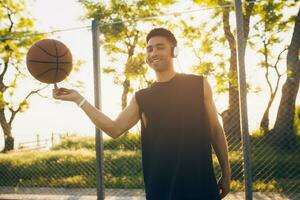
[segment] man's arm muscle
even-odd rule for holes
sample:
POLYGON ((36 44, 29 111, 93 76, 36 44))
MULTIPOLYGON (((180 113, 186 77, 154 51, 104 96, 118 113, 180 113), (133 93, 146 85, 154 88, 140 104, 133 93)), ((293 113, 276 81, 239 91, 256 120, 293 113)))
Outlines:
POLYGON ((136 100, 135 95, 134 95, 131 100, 129 105, 122 111, 114 122, 117 130, 116 133, 116 137, 118 137, 123 133, 128 130, 136 124, 139 120, 139 110, 138 105, 136 100))
POLYGON ((204 98, 205 106, 209 122, 209 129, 211 141, 222 170, 222 175, 228 178, 230 178, 231 174, 230 166, 228 156, 228 148, 226 138, 222 127, 218 119, 218 116, 216 108, 213 100, 213 96, 211 88, 207 80, 204 77, 204 98))
POLYGON ((135 96, 131 99, 131 100, 129 105, 121 112, 115 120, 113 120, 108 117, 93 106, 88 102, 85 103, 82 107, 83 110, 94 124, 96 125, 96 127, 102 130, 106 133, 113 138, 115 138, 119 137, 123 133, 128 130, 132 127, 137 123, 139 119, 138 104, 137 104, 135 96))

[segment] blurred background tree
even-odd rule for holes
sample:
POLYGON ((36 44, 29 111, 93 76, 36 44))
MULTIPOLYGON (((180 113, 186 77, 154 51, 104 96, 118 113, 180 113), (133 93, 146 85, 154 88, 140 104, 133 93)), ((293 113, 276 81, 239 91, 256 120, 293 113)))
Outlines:
POLYGON ((2 0, 0 3, 0 67, 1 70, 0 75, 0 123, 4 133, 5 141, 5 146, 3 151, 5 152, 13 149, 14 145, 14 139, 11 130, 16 115, 21 112, 25 112, 29 108, 28 99, 31 95, 36 94, 45 87, 41 87, 40 89, 29 91, 26 96, 16 101, 14 97, 17 87, 21 87, 18 82, 20 78, 27 77, 23 70, 25 69, 24 58, 30 46, 37 41, 45 37, 43 34, 37 34, 38 32, 34 30, 34 19, 31 17, 26 9, 25 1, 7 0, 2 0))

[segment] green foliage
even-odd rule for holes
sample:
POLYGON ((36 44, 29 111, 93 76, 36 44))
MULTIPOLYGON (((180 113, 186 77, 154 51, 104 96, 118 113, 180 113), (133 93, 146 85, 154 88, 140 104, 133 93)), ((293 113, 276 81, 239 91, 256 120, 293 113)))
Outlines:
MULTIPOLYGON (((222 46, 224 46, 226 39, 220 32, 222 32, 220 24, 221 19, 218 14, 212 12, 209 16, 210 20, 209 24, 207 21, 199 23, 197 18, 193 17, 189 17, 189 23, 185 20, 181 20, 177 28, 181 32, 181 36, 184 41, 184 45, 191 49, 194 55, 197 59, 198 63, 192 66, 192 72, 196 74, 203 75, 215 79, 215 92, 220 93, 224 93, 228 91, 228 82, 230 78, 227 71, 228 65, 225 61, 227 56, 223 49, 220 49, 218 42, 220 42, 222 46)), ((209 2, 203 1, 199 1, 195 3, 206 4, 209 2)))
POLYGON ((300 107, 298 104, 295 109, 295 116, 294 123, 295 129, 297 133, 298 136, 300 136, 300 107))
MULTIPOLYGON (((46 151, 39 151, 19 152, 4 154, 0 154, 0 177, 1 175, 0 184, 2 186, 35 187, 64 187, 68 188, 75 187, 95 187, 96 182, 95 155, 95 151, 84 149, 78 149, 76 150, 61 150, 45 152, 46 151)), ((141 165, 141 151, 126 151, 122 150, 118 151, 105 151, 104 158, 105 183, 106 187, 118 188, 122 187, 131 188, 143 187, 143 183, 141 165)))
MULTIPOLYGON (((193 0, 193 2, 195 2, 197 4, 209 6, 209 7, 216 6, 220 3, 219 2, 218 0, 193 0)), ((224 3, 226 2, 224 1, 223 1, 224 3)))
POLYGON ((104 45, 105 49, 109 54, 118 53, 129 54, 127 55, 132 56, 131 50, 137 46, 141 45, 141 39, 144 36, 143 29, 138 26, 136 19, 155 15, 161 13, 159 8, 160 2, 158 1, 154 1, 150 3, 148 1, 142 0, 136 2, 132 2, 111 0, 108 5, 101 3, 96 3, 92 1, 83 0, 79 1, 84 5, 87 11, 86 18, 91 18, 99 20, 100 24, 100 32, 104 37, 104 45))
POLYGON ((116 73, 116 69, 112 67, 108 66, 103 68, 103 73, 108 74, 112 73, 116 73))
MULTIPOLYGON (((258 15, 258 20, 254 23, 253 28, 255 31, 252 38, 250 40, 250 44, 252 40, 257 42, 258 40, 262 42, 252 46, 257 49, 257 52, 264 57, 259 64, 262 67, 272 67, 276 61, 278 55, 274 53, 274 47, 282 42, 283 38, 282 33, 287 32, 291 27, 295 15, 287 14, 284 15, 283 12, 287 5, 285 1, 279 1, 269 0, 262 3, 258 4, 254 6, 254 12, 257 17, 258 15)), ((290 4, 291 7, 296 5, 290 4)), ((284 46, 281 48, 284 49, 284 46)))
POLYGON ((60 144, 56 145, 57 146, 52 147, 52 150, 75 150, 82 149, 95 150, 95 141, 94 137, 85 136, 79 137, 74 135, 72 136, 66 136, 61 138, 61 140, 60 144))
POLYGON ((211 40, 210 39, 207 34, 205 37, 206 38, 204 38, 200 48, 200 50, 203 54, 207 54, 211 53, 213 48, 213 43, 215 43, 211 40))
POLYGON ((274 98, 279 90, 279 84, 282 77, 285 73, 287 73, 288 78, 290 76, 290 72, 281 72, 278 67, 281 65, 285 65, 285 62, 282 62, 284 56, 282 55, 287 49, 286 45, 283 42, 285 38, 287 33, 291 28, 293 15, 289 12, 283 12, 289 7, 293 7, 298 8, 294 4, 290 4, 284 1, 267 0, 258 4, 254 5, 254 13, 256 17, 255 19, 256 21, 253 26, 253 37, 249 38, 250 47, 256 50, 258 58, 258 65, 266 71, 264 73, 267 84, 269 92, 268 97, 269 95, 268 106, 265 110, 263 116, 268 116, 261 119, 261 128, 268 129, 269 116, 266 115, 269 108, 273 105, 274 98), (279 48, 279 52, 275 50, 279 48))
POLYGON ((34 21, 30 17, 25 8, 25 1, 5 1, 1 1, 0 5, 0 14, 1 12, 0 23, 4 26, 1 26, 0 31, 0 37, 2 38, 0 44, 1 48, 0 49, 0 55, 1 59, 4 63, 8 61, 8 58, 10 58, 12 63, 24 57, 29 47, 35 42, 46 36, 42 35, 36 35, 28 37, 24 37, 24 35, 36 33, 33 29, 34 25, 34 21))
POLYGON ((129 58, 125 66, 125 76, 128 78, 136 79, 141 76, 145 75, 147 73, 147 69, 149 69, 143 64, 145 63, 144 59, 145 57, 143 53, 139 53, 129 58))
POLYGON ((25 112, 29 107, 28 101, 25 100, 21 102, 19 106, 20 108, 20 112, 25 112))
MULTIPOLYGON (((85 137, 71 136, 62 139, 62 144, 56 147, 54 151, 40 151, 14 152, 0 155, 0 186, 6 186, 29 187, 71 187, 80 188, 95 187, 96 172, 95 166, 94 137, 85 137)), ((300 158, 297 150, 290 152, 283 152, 267 142, 271 139, 260 132, 262 131, 256 131, 251 138, 251 153, 253 177, 254 182, 253 187, 255 191, 279 192, 286 191, 289 184, 294 183, 300 183, 299 177, 295 176, 291 176, 290 171, 294 174, 300 174, 300 158), (261 170, 268 166, 268 173, 261 170), (288 167, 289 170, 283 170, 283 167, 288 167)), ((129 134, 117 139, 104 139, 104 173, 105 187, 110 188, 144 188, 143 181, 141 160, 142 158, 140 147, 134 145, 130 146, 126 143, 139 143, 139 136, 135 134, 129 134)), ((231 191, 243 191, 243 176, 242 172, 243 166, 243 156, 241 150, 236 150, 229 152, 230 163, 233 170, 231 186, 231 191)), ((216 176, 219 177, 221 172, 216 155, 213 153, 213 160, 216 176)), ((295 188, 295 192, 300 192, 299 184, 295 188)))
POLYGON ((90 177, 88 176, 95 173, 95 156, 94 152, 82 149, 75 151, 67 151, 67 150, 43 152, 44 151, 32 151, 19 153, 15 152, 16 153, 1 154, 0 159, 1 163, 0 168, 0 176, 6 178, 1 178, 0 185, 27 186, 60 186, 65 187, 80 186, 86 182, 81 182, 81 180, 90 177))
MULTIPOLYGON (((5 186, 28 187, 49 187, 84 188, 95 187, 96 180, 95 157, 94 147, 90 144, 94 141, 92 137, 77 137, 73 136, 62 140, 71 140, 68 145, 65 141, 60 149, 53 151, 40 151, 14 152, 0 155, 0 185, 5 186)), ((297 176, 291 176, 290 172, 296 174, 300 174, 300 159, 297 151, 289 152, 283 152, 268 144, 260 134, 254 134, 257 136, 251 138, 251 149, 252 167, 254 179, 253 187, 255 191, 279 192, 288 190, 288 185, 292 183, 299 183, 300 181, 297 176), (268 166, 268 174, 261 170, 268 166), (283 170, 283 166, 288 168, 290 170, 283 170), (261 155, 264 151, 266 153, 261 155)), ((125 137, 119 139, 118 143, 112 143, 113 139, 104 140, 110 148, 105 147, 104 156, 104 173, 105 187, 110 188, 144 188, 143 181, 141 159, 141 150, 134 148, 125 148, 120 145, 121 141, 126 143, 130 140, 132 142, 136 141, 138 137, 125 137)), ((231 185, 231 191, 243 191, 243 176, 242 172, 243 166, 243 156, 240 150, 229 152, 229 157, 233 174, 231 185)), ((213 154, 213 161, 215 168, 216 176, 220 177, 220 168, 216 156, 213 154)), ((300 192, 299 184, 295 188, 295 192, 300 192)))
POLYGON ((209 76, 210 75, 214 72, 214 67, 212 62, 206 62, 204 61, 202 62, 197 65, 193 66, 193 73, 195 73, 201 75, 209 76))
MULTIPOLYGON (((147 68, 144 62, 144 56, 145 38, 146 34, 145 27, 159 21, 155 19, 147 20, 147 17, 155 16, 161 14, 161 5, 166 5, 172 3, 172 0, 167 0, 163 1, 153 0, 126 1, 122 0, 111 0, 105 4, 93 1, 85 0, 78 1, 85 7, 87 11, 86 18, 91 19, 97 19, 100 24, 100 32, 102 41, 101 43, 109 57, 110 62, 109 66, 104 67, 104 73, 109 73, 113 75, 114 79, 114 83, 122 86, 125 92, 124 95, 127 96, 127 91, 134 91, 129 81, 135 81, 146 82, 145 78, 147 72, 147 68), (128 84, 123 84, 126 80, 128 84)), ((122 105, 126 103, 124 99, 122 97, 122 105)))
MULTIPOLYGON (((104 139, 103 143, 104 147, 104 150, 131 150, 135 151, 141 149, 140 144, 140 136, 137 134, 130 133, 123 135, 116 139, 108 138, 104 139)), ((53 149, 50 150, 74 150, 85 149, 94 151, 95 149, 95 139, 94 137, 86 136, 78 136, 74 135, 72 136, 68 136, 64 137, 61 139, 61 143, 51 148, 53 149)))
POLYGON ((5 102, 3 95, 2 91, 1 93, 0 91, 0 109, 3 109, 7 103, 8 102, 5 102))
MULTIPOLYGON (((12 113, 10 119, 1 119, 2 125, 7 126, 2 123, 6 122, 13 121, 16 113, 21 112, 25 112, 29 107, 28 102, 26 98, 20 100, 21 97, 15 98, 15 95, 18 88, 20 77, 24 78, 27 70, 24 62, 24 58, 30 46, 46 36, 42 34, 39 34, 34 28, 34 20, 26 9, 26 1, 6 0, 1 0, 0 5, 0 69, 1 67, 0 76, 1 93, 0 98, 0 109, 8 111, 12 113)), ((6 132, 3 134, 11 134, 6 132)))
POLYGON ((134 151, 139 150, 141 149, 140 136, 136 134, 132 134, 128 133, 116 139, 110 139, 104 140, 104 149, 107 150, 132 150, 134 151))

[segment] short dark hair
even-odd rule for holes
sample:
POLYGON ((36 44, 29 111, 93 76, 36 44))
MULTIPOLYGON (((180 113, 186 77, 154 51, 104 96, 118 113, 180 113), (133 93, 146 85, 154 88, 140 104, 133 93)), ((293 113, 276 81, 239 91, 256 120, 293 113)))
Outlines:
POLYGON ((161 36, 165 38, 175 46, 177 46, 177 41, 173 33, 167 29, 163 28, 154 28, 156 29, 152 29, 148 34, 146 38, 146 40, 147 44, 149 40, 153 37, 157 36, 161 36))

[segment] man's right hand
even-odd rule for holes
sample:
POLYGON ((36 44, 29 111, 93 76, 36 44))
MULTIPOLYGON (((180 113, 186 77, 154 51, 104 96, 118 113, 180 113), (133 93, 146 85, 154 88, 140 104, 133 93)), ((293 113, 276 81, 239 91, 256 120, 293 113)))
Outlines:
POLYGON ((54 99, 62 100, 66 101, 70 101, 74 102, 78 104, 83 98, 76 90, 64 88, 58 88, 56 84, 55 83, 52 93, 54 99))
MULTIPOLYGON (((106 133, 113 138, 116 138, 128 130, 138 122, 139 118, 139 108, 134 95, 129 104, 118 116, 116 120, 112 120, 98 109, 89 103, 85 103, 82 107, 83 110, 98 129, 102 129, 106 133)), ((53 90, 53 98, 66 101, 70 101, 74 102, 78 105, 82 101, 84 97, 78 92, 76 90, 64 88, 58 88, 56 83, 53 90)))

